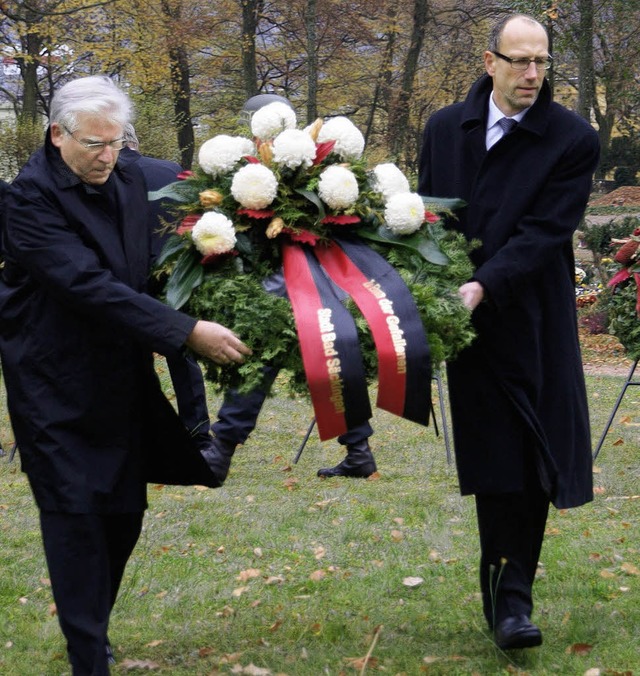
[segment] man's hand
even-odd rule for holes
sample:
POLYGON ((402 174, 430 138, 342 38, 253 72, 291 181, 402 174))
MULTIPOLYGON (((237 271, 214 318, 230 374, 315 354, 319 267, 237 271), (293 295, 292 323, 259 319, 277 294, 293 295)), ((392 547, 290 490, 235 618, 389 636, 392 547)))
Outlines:
POLYGON ((252 352, 232 331, 218 323, 199 320, 185 342, 187 346, 201 355, 210 359, 218 364, 224 365, 233 362, 243 362, 245 354, 249 356, 252 352))
POLYGON ((458 292, 462 299, 463 303, 469 310, 473 311, 480 303, 484 298, 484 288, 478 281, 472 281, 462 285, 458 290, 458 292))

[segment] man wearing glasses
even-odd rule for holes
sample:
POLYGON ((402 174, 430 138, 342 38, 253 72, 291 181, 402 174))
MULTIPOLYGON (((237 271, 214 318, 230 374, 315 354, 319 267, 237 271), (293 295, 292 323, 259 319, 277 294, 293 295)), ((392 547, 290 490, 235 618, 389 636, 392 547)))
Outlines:
POLYGON ((577 331, 572 238, 586 206, 599 153, 598 135, 586 121, 553 101, 545 74, 552 64, 547 33, 541 23, 525 15, 508 15, 493 28, 484 58, 485 74, 473 85, 465 101, 436 112, 427 122, 420 157, 419 192, 424 195, 462 198, 468 204, 451 226, 482 245, 471 254, 476 267, 474 277, 458 289, 464 303, 471 311, 477 336, 473 344, 447 366, 457 467, 461 493, 475 495, 480 541, 480 577, 484 615, 500 649, 526 648, 542 644, 542 631, 531 622, 533 585, 550 503, 559 508, 575 507, 593 499, 591 449, 587 403, 577 331))
POLYGON ((2 255, 4 263, 0 279, 0 349, 10 414, 23 465, 40 512, 41 530, 54 598, 74 676, 104 676, 109 673, 108 624, 125 566, 141 531, 147 482, 220 486, 220 480, 213 474, 163 393, 154 370, 153 352, 177 356, 187 346, 219 363, 242 360, 249 350, 231 331, 216 323, 195 320, 146 294, 150 260, 150 210, 144 178, 136 162, 118 156, 124 145, 123 131, 133 112, 130 100, 108 77, 94 76, 71 81, 57 91, 51 103, 50 124, 44 147, 34 153, 6 193, 6 219, 2 225, 2 255))

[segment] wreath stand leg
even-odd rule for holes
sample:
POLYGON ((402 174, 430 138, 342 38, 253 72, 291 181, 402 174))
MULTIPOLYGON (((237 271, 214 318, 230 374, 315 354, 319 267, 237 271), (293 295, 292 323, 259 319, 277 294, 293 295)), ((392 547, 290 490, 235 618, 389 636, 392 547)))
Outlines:
POLYGON ((313 417, 303 440, 301 444, 293 461, 296 465, 305 447, 312 432, 316 422, 316 418, 313 417))
MULTIPOLYGON (((449 434, 447 422, 445 398, 440 371, 434 371, 432 377, 436 384, 438 395, 440 412, 442 423, 446 454, 447 463, 451 465, 451 454, 449 434)), ((434 422, 436 435, 438 435, 438 430, 434 415, 434 422)))
POLYGON ((9 463, 13 461, 17 450, 17 442, 14 442, 14 443, 10 451, 10 454, 8 460, 9 463))
POLYGON ((640 381, 634 381, 633 376, 640 359, 636 359, 633 364, 616 402, 614 406, 596 449, 593 455, 593 461, 597 458, 603 444, 606 436, 611 426, 616 413, 620 405, 624 395, 628 387, 640 385, 640 381))
MULTIPOLYGON (((447 462, 449 465, 451 462, 451 452, 449 432, 447 422, 446 408, 444 392, 440 372, 436 370, 433 374, 432 378, 436 383, 438 393, 439 405, 444 437, 447 462)), ((316 418, 313 417, 303 440, 294 458, 293 464, 297 464, 307 443, 316 423, 316 418)), ((435 432, 438 437, 439 432, 435 416, 435 412, 432 408, 435 432)))

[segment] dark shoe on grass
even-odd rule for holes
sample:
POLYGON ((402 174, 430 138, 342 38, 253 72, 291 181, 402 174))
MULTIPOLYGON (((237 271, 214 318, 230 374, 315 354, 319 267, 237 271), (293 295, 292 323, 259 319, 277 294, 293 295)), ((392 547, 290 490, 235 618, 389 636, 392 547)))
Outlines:
POLYGON ((316 473, 320 477, 327 477, 342 476, 358 478, 366 478, 373 474, 377 469, 374 457, 370 449, 368 442, 365 440, 356 444, 347 445, 347 455, 344 460, 334 467, 321 469, 316 473))
POLYGON ((506 650, 534 647, 538 646, 542 644, 542 634, 539 628, 531 622, 529 618, 525 615, 517 615, 515 616, 510 616, 499 622, 495 630, 495 642, 499 649, 506 650))
POLYGON ((229 471, 232 457, 235 451, 236 446, 221 439, 212 437, 210 443, 200 448, 200 451, 211 471, 218 481, 220 486, 224 483, 229 471))

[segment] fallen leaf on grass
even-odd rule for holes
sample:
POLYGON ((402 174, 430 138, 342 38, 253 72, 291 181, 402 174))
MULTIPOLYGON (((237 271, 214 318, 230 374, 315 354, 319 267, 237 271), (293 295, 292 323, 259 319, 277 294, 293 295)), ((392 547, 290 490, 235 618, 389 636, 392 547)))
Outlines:
POLYGON ((238 662, 242 655, 241 651, 234 653, 228 653, 223 655, 220 659, 220 664, 227 664, 234 663, 238 662))
POLYGON ((626 573, 630 575, 640 575, 640 571, 637 567, 630 563, 625 562, 621 565, 621 569, 626 573))
POLYGON ((314 550, 314 556, 316 560, 320 560, 322 558, 326 555, 326 550, 324 546, 320 545, 321 546, 317 546, 314 550))
POLYGON ((51 603, 49 606, 49 615, 52 616, 52 617, 57 615, 57 608, 55 603, 51 603))
POLYGON ((378 659, 374 657, 366 657, 352 658, 348 657, 343 659, 347 666, 358 671, 362 671, 364 668, 377 669, 378 665, 378 659))
POLYGON ((284 577, 282 576, 270 576, 265 579, 265 584, 270 585, 278 584, 282 584, 284 581, 284 577))
POLYGON ((440 553, 435 550, 431 550, 428 555, 429 562, 430 561, 435 563, 439 563, 441 561, 441 557, 440 553))
POLYGON ((594 647, 589 644, 581 643, 577 643, 570 646, 565 650, 566 654, 572 654, 582 656, 588 655, 594 647))
POLYGON ((154 670, 161 668, 159 664, 149 660, 136 660, 126 659, 122 661, 122 667, 127 670, 139 669, 154 670))
POLYGON ((419 586, 424 582, 423 578, 415 576, 410 576, 403 579, 403 585, 411 588, 419 586))
POLYGON ((298 478, 293 477, 289 477, 283 482, 286 489, 290 491, 294 490, 294 489, 299 482, 298 478))
POLYGON ((260 569, 254 569, 248 569, 240 572, 236 579, 241 582, 245 582, 251 579, 259 577, 261 573, 260 569))
POLYGON ((215 653, 215 649, 208 647, 203 647, 205 648, 200 648, 198 651, 198 657, 203 658, 215 653))
POLYGON ((316 582, 320 581, 326 577, 326 571, 325 571, 321 569, 315 571, 310 574, 309 579, 315 582, 316 582))
POLYGON ((609 570, 605 569, 605 570, 600 571, 600 576, 605 579, 612 579, 616 578, 616 574, 609 570))
POLYGON ((164 640, 154 640, 148 643, 147 643, 145 647, 156 647, 164 643, 164 640))
POLYGON ((231 673, 236 674, 240 674, 250 676, 271 676, 272 672, 268 669, 261 668, 256 666, 251 663, 245 667, 241 665, 236 665, 232 668, 231 673))
POLYGON ((393 542, 400 542, 404 539, 404 535, 402 531, 396 530, 392 530, 391 533, 391 538, 393 542))
POLYGON ((234 589, 232 592, 232 596, 235 597, 239 597, 250 588, 248 586, 244 586, 234 589))

